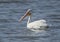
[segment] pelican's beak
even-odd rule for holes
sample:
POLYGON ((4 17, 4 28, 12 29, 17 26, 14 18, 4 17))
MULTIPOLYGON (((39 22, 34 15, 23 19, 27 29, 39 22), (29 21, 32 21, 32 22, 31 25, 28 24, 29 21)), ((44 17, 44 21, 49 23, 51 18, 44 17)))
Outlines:
POLYGON ((26 13, 25 12, 24 16, 21 17, 19 21, 20 23, 26 16, 30 16, 31 15, 30 10, 29 8, 26 13))

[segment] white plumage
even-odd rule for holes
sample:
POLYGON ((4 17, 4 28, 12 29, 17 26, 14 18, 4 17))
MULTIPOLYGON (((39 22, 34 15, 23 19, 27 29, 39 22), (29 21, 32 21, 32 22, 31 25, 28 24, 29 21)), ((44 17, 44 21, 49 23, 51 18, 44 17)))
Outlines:
POLYGON ((47 26, 46 20, 42 20, 44 19, 40 20, 39 20, 31 22, 29 21, 31 21, 29 16, 27 24, 27 28, 30 29, 38 30, 45 29, 47 26))
POLYGON ((30 21, 31 16, 30 9, 28 9, 28 10, 24 16, 19 20, 21 21, 22 20, 27 16, 29 16, 27 24, 27 28, 33 31, 36 30, 38 30, 45 29, 47 26, 46 20, 41 19, 43 20, 39 20, 31 22, 30 23, 31 19, 30 21))
POLYGON ((46 21, 44 20, 38 20, 27 24, 27 27, 30 28, 40 28, 40 26, 47 26, 46 21))

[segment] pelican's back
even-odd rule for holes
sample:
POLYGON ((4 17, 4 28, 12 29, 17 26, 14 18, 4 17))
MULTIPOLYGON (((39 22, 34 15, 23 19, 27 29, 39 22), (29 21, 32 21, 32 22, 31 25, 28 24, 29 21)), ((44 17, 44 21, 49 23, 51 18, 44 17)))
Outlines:
POLYGON ((46 21, 44 20, 37 20, 39 21, 35 21, 28 24, 27 25, 28 28, 40 28, 42 26, 47 26, 46 21))

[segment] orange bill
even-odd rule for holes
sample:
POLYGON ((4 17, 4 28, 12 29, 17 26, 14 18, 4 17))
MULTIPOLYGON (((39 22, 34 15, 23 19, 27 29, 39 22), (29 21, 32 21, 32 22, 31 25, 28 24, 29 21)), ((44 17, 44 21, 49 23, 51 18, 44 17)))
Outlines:
POLYGON ((29 8, 26 13, 20 18, 19 22, 21 22, 26 16, 30 16, 31 15, 30 10, 29 8))

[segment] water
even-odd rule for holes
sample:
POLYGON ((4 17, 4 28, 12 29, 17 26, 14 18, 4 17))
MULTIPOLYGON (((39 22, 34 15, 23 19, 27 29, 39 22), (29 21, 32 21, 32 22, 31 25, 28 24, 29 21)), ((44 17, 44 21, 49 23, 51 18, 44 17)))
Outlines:
POLYGON ((17 2, 14 2, 10 3, 12 2, 6 3, 8 2, 4 3, 0 3, 0 42, 60 42, 60 0, 20 0, 22 1, 15 3, 17 2), (31 13, 32 11, 32 21, 39 20, 39 19, 43 19, 47 20, 47 22, 49 26, 50 27, 46 30, 45 31, 43 30, 40 32, 33 32, 27 29, 25 23, 26 25, 27 19, 28 18, 23 19, 25 20, 21 22, 23 23, 19 23, 18 21, 21 16, 25 14, 23 13, 25 13, 27 9, 32 9, 31 13))

